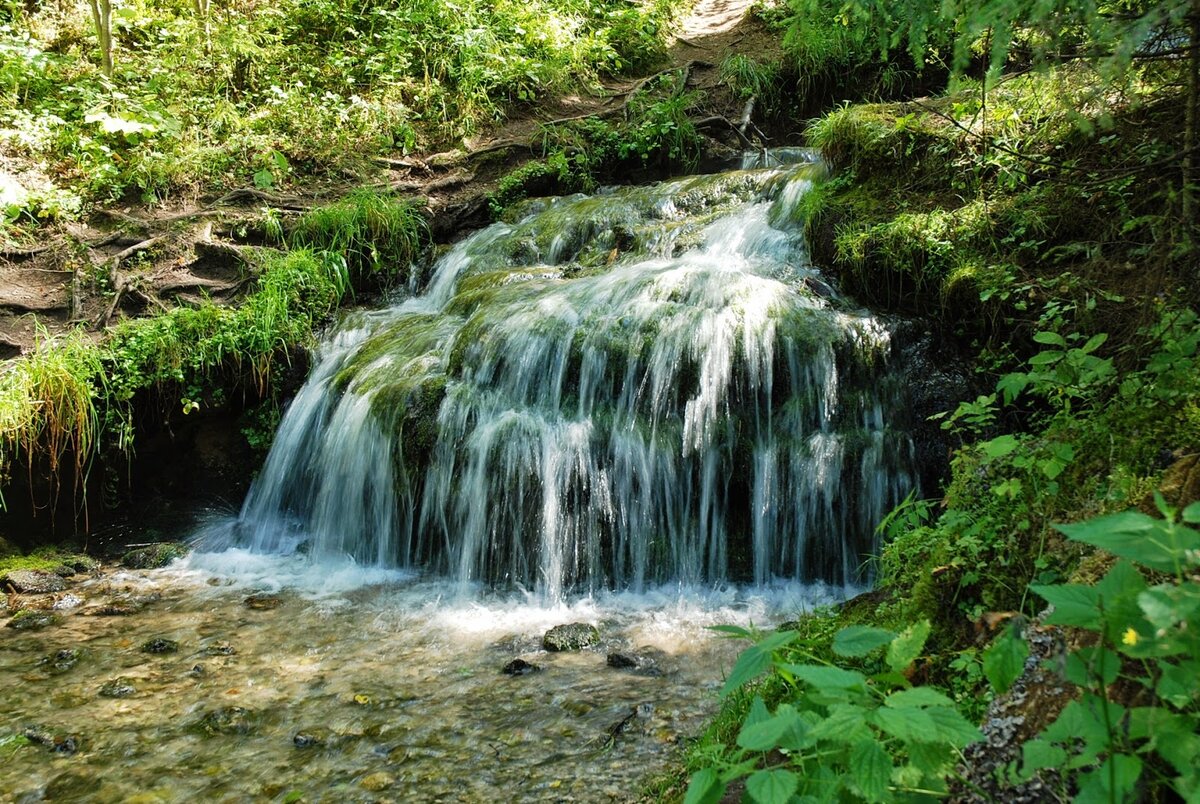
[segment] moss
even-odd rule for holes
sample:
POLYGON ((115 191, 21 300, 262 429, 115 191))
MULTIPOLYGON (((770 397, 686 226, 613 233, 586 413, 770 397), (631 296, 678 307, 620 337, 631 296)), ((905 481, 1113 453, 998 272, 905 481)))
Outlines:
POLYGON ((21 609, 6 623, 6 627, 16 630, 39 630, 61 624, 63 619, 58 613, 39 610, 21 609))
POLYGON ((153 569, 163 567, 178 559, 185 557, 189 551, 186 546, 178 543, 160 543, 130 550, 123 555, 121 562, 125 567, 132 569, 153 569))
POLYGON ((56 547, 41 547, 26 555, 11 555, 0 559, 0 577, 10 572, 21 570, 32 570, 50 572, 66 567, 75 572, 92 572, 99 566, 97 561, 86 555, 62 550, 56 547))

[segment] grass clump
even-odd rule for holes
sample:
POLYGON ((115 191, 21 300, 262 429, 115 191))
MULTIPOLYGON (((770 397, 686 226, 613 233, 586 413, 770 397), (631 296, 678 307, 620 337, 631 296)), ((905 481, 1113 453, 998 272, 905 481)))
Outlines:
POLYGON ((153 389, 180 404, 185 413, 199 407, 201 399, 246 376, 261 390, 265 388, 274 363, 294 348, 310 342, 314 328, 332 312, 349 291, 349 279, 344 263, 304 249, 287 253, 267 252, 261 257, 256 288, 237 309, 206 302, 194 307, 179 307, 155 317, 125 321, 113 328, 105 339, 96 343, 79 331, 41 342, 33 353, 5 364, 0 392, 0 489, 7 485, 14 462, 45 457, 56 477, 67 456, 81 482, 91 460, 103 446, 128 451, 134 443, 136 399, 140 393, 153 389))
POLYGON ((400 199, 365 188, 357 190, 338 202, 307 212, 296 221, 287 238, 294 247, 341 255, 356 281, 373 276, 390 280, 404 275, 419 256, 428 238, 428 225, 423 206, 417 202, 400 199))

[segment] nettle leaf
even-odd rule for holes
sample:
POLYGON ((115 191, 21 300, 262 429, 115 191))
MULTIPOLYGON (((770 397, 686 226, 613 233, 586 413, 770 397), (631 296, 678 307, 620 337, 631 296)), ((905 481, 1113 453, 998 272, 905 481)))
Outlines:
POLYGON ((1181 517, 1182 521, 1194 524, 1200 524, 1200 501, 1190 503, 1182 512, 1181 517))
POLYGON ((1033 337, 1034 341, 1041 344, 1064 347, 1068 346, 1066 340, 1058 333, 1047 331, 1043 331, 1036 333, 1033 337))
POLYGON ((1200 550, 1200 532, 1180 525, 1172 525, 1136 511, 1129 511, 1070 525, 1056 525, 1055 528, 1074 540, 1089 544, 1156 570, 1173 573, 1186 563, 1186 551, 1200 550))
POLYGON ((759 804, 787 804, 797 789, 799 783, 795 774, 785 770, 760 770, 751 775, 746 781, 746 789, 753 801, 759 804))
POLYGON ((1102 646, 1081 647, 1067 657, 1065 672, 1067 680, 1081 687, 1086 687, 1098 682, 1105 686, 1112 684, 1116 679, 1120 669, 1121 659, 1112 651, 1102 646))
POLYGON ((934 706, 954 707, 953 701, 945 695, 930 687, 920 686, 909 689, 893 692, 885 700, 883 705, 894 708, 918 708, 934 706))
POLYGON ((937 743, 916 743, 908 745, 906 748, 911 764, 928 776, 937 777, 957 761, 958 756, 951 744, 941 742, 937 743))
POLYGON ((931 625, 927 619, 908 627, 889 645, 886 658, 889 666, 894 672, 902 672, 912 664, 921 654, 925 643, 931 631, 931 625))
POLYGON ((720 778, 716 770, 708 767, 697 772, 691 777, 686 795, 683 804, 719 804, 725 793, 726 785, 720 778))
POLYGON ((883 801, 888 791, 888 786, 893 770, 893 765, 890 755, 876 739, 867 739, 855 743, 851 748, 849 759, 850 774, 864 799, 871 802, 883 801))
POLYGON ((1099 604, 1099 593, 1094 586, 1075 584, 1066 585, 1030 585, 1030 589, 1054 606, 1054 612, 1044 621, 1049 624, 1073 626, 1098 631, 1102 626, 1102 619, 1099 604))
POLYGON ((785 709, 781 707, 775 715, 763 720, 749 721, 744 725, 739 734, 737 740, 738 745, 748 750, 755 751, 767 751, 778 747, 782 737, 799 723, 803 727, 798 715, 794 709, 790 706, 785 709))
POLYGON ((861 736, 870 736, 870 731, 866 728, 867 710, 860 706, 849 704, 835 704, 829 708, 828 715, 810 729, 809 736, 815 741, 826 740, 845 744, 853 741, 861 736))
POLYGON ((1066 751, 1062 748, 1042 739, 1032 739, 1022 745, 1022 761, 1020 779, 1029 780, 1038 771, 1048 768, 1056 768, 1061 766, 1067 758, 1066 751))
POLYGON ((722 696, 729 694, 768 670, 773 665, 773 652, 793 642, 799 635, 794 631, 781 631, 770 635, 743 651, 739 656, 722 690, 722 696))
POLYGON ((1019 442, 1013 435, 1003 435, 980 443, 979 446, 990 461, 1007 455, 1011 453, 1019 447, 1019 442))
POLYGON ((977 727, 966 719, 957 709, 945 707, 932 707, 923 710, 933 722, 935 727, 935 741, 948 743, 958 749, 982 739, 982 734, 977 727))
POLYGON ((896 633, 884 629, 867 626, 858 625, 845 628, 838 631, 834 638, 832 646, 834 652, 842 657, 857 658, 865 656, 872 651, 889 643, 896 637, 896 633))
POLYGON ((1134 756, 1117 754, 1108 758, 1095 770, 1080 775, 1079 793, 1074 801, 1081 802, 1104 802, 1125 801, 1136 785, 1142 771, 1142 761, 1134 756))
POLYGON ((940 742, 936 733, 936 725, 927 710, 914 708, 898 709, 881 708, 871 713, 870 721, 885 732, 907 743, 920 742, 940 742))
POLYGON ((1156 694, 1162 699, 1181 709, 1191 706, 1200 696, 1200 688, 1197 684, 1197 680, 1200 676, 1200 662, 1194 658, 1176 665, 1163 662, 1158 663, 1162 672, 1155 688, 1156 694))
POLYGON ((997 693, 1002 694, 1008 691, 1024 670, 1025 663, 1031 653, 1028 644, 1021 636, 1019 624, 1012 621, 1001 635, 983 652, 982 662, 984 675, 997 693))
POLYGON ((795 676, 799 680, 816 687, 819 691, 826 692, 836 690, 865 689, 866 677, 861 673, 830 666, 806 664, 802 665, 784 664, 783 668, 795 676))

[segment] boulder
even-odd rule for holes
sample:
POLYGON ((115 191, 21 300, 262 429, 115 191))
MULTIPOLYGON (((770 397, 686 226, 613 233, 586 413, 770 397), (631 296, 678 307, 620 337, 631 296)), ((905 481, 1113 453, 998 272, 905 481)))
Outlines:
POLYGON ((545 650, 553 652, 577 651, 596 644, 600 638, 599 630, 593 625, 586 623, 572 623, 553 627, 544 634, 542 643, 545 650))
POLYGON ((51 673, 56 674, 66 673, 75 667, 82 655, 82 650, 74 648, 59 650, 45 657, 38 662, 39 666, 44 667, 51 673))
POLYGON ((521 676, 541 671, 541 667, 519 658, 511 661, 504 666, 501 671, 504 674, 512 676, 521 676))
POLYGON ((177 651, 179 647, 179 643, 173 640, 161 637, 157 637, 147 641, 141 645, 140 651, 147 653, 156 654, 172 653, 177 651))
POLYGON ((6 623, 6 627, 18 630, 37 630, 62 623, 62 616, 54 612, 29 609, 20 610, 6 623))
POLYGON ((19 593, 32 594, 44 594, 64 591, 67 587, 67 583, 57 573, 38 570, 15 570, 7 573, 3 576, 3 582, 19 593))
POLYGON ((126 552, 120 562, 126 567, 132 569, 151 569, 163 567, 175 560, 186 556, 189 552, 188 548, 181 544, 168 542, 155 544, 137 548, 126 552))

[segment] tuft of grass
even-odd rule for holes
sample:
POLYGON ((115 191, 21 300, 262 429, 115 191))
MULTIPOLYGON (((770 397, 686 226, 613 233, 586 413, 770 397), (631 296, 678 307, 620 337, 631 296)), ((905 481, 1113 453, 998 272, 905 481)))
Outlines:
POLYGON ((354 277, 358 279, 374 275, 390 279, 405 274, 420 254, 428 237, 428 225, 422 205, 364 188, 335 203, 306 213, 293 226, 288 239, 293 247, 340 254, 354 277))
POLYGON ((782 71, 780 64, 769 62, 760 62, 752 57, 742 54, 733 54, 724 59, 719 66, 718 75, 720 81, 728 86, 742 100, 757 98, 764 107, 773 107, 779 93, 782 71))

